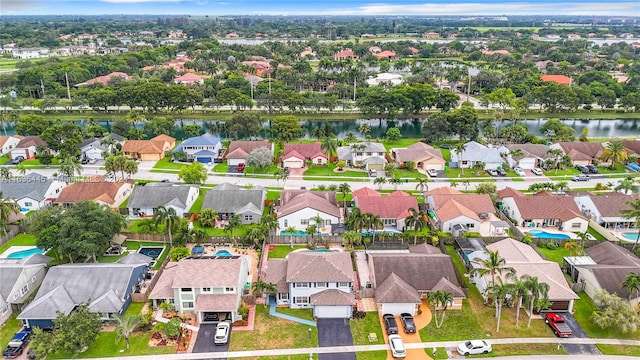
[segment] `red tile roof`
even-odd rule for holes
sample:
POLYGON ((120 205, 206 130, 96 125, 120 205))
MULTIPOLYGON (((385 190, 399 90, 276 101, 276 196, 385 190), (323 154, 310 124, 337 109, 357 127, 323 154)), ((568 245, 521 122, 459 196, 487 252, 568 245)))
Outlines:
POLYGON ((78 84, 75 86, 87 85, 96 84, 94 83, 99 83, 103 85, 108 85, 109 81, 115 78, 119 77, 125 79, 123 80, 127 80, 129 79, 129 75, 123 72, 112 72, 112 73, 87 80, 86 82, 78 84))
POLYGON ((380 193, 372 189, 367 187, 362 188, 352 192, 352 198, 355 198, 359 196, 376 196, 380 197, 381 195, 380 193))
POLYGON ((285 190, 281 192, 280 206, 277 212, 278 217, 285 216, 305 208, 309 208, 340 218, 341 213, 337 203, 335 192, 327 192, 300 190, 285 190))
POLYGON ((356 198, 356 206, 360 209, 362 213, 371 213, 380 216, 381 219, 387 219, 392 218, 398 220, 406 218, 409 214, 408 208, 418 209, 417 199, 413 196, 406 197, 402 196, 387 196, 383 197, 373 196, 360 196, 356 198))
POLYGON ((321 142, 316 142, 314 143, 289 143, 285 144, 283 154, 284 152, 283 158, 291 157, 290 153, 294 151, 303 156, 303 161, 306 157, 310 159, 317 156, 322 156, 327 158, 326 154, 321 148, 321 142))
POLYGON ((572 197, 568 196, 537 196, 525 197, 518 196, 513 198, 516 205, 523 219, 559 219, 565 221, 578 217, 587 220, 580 211, 572 197))
POLYGON ((572 81, 572 79, 571 78, 564 75, 542 75, 540 79, 544 82, 555 82, 562 85, 571 85, 572 81))
POLYGON ((521 192, 513 188, 509 187, 505 187, 505 188, 498 191, 497 194, 500 199, 503 199, 509 197, 526 196, 521 192))
MULTIPOLYGON (((254 150, 261 147, 265 147, 269 149, 273 149, 271 143, 267 140, 260 141, 232 141, 229 146, 226 158, 230 155, 236 150, 240 149, 247 154, 251 153, 254 150)), ((234 158, 243 158, 241 157, 236 157, 241 153, 236 153, 234 158)))
POLYGON ((475 214, 486 213, 490 214, 495 212, 495 208, 491 199, 490 195, 486 194, 443 194, 439 195, 433 195, 433 200, 436 211, 445 204, 453 200, 462 206, 469 209, 475 214))

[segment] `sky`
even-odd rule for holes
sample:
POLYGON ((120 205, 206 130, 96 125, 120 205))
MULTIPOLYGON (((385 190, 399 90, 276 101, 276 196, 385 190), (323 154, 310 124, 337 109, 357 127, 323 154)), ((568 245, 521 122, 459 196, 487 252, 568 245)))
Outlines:
POLYGON ((514 1, 492 0, 435 0, 427 2, 423 0, 240 0, 0 0, 0 15, 88 15, 121 14, 184 15, 340 15, 366 16, 387 15, 572 15, 631 16, 640 16, 640 0, 524 0, 514 1))

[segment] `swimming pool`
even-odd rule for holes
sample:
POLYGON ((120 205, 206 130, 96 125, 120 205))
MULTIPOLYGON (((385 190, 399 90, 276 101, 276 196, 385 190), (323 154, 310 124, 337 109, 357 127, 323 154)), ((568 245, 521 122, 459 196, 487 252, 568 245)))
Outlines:
MULTIPOLYGON (((297 230, 294 232, 287 232, 284 230, 283 229, 280 233, 280 235, 285 236, 306 236, 310 235, 306 232, 301 230, 297 230)), ((319 231, 316 235, 320 235, 319 231)))
POLYGON ((218 250, 215 254, 215 256, 233 256, 233 254, 226 250, 222 249, 223 250, 218 250))
POLYGON ((621 234, 625 239, 635 241, 638 239, 638 232, 625 232, 621 234))
POLYGON ((34 254, 43 254, 42 250, 38 248, 32 248, 30 249, 18 251, 11 253, 6 257, 9 259, 20 259, 28 257, 34 254))
POLYGON ((143 246, 138 249, 138 253, 140 253, 149 257, 153 259, 153 260, 157 260, 160 255, 161 255, 163 250, 164 250, 164 247, 147 246, 143 246))
POLYGON ((571 237, 567 235, 563 234, 553 233, 549 233, 545 231, 539 230, 530 230, 528 233, 532 235, 534 238, 555 239, 569 240, 571 237))

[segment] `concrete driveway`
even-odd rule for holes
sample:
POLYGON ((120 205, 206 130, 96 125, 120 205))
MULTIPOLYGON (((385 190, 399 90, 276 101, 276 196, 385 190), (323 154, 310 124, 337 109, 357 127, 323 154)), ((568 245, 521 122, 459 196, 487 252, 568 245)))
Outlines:
POLYGON ((216 324, 202 324, 199 329, 195 344, 192 353, 217 352, 229 352, 229 344, 231 340, 231 335, 232 331, 230 329, 229 340, 227 344, 215 346, 214 341, 214 337, 216 326, 216 324))
MULTIPOLYGON (((402 338, 404 344, 417 343, 422 342, 419 332, 411 334, 406 333, 405 334, 400 316, 396 316, 395 318, 398 325, 398 333, 402 338)), ((407 349, 405 360, 429 360, 431 359, 423 348, 417 348, 413 349, 407 349)), ((414 321, 418 330, 427 325, 431 318, 431 313, 427 306, 420 316, 414 316, 414 321)), ((379 313, 379 317, 382 329, 385 329, 384 323, 381 312, 379 313)), ((385 344, 389 344, 388 336, 385 330, 383 333, 385 344)), ((387 351, 387 359, 393 359, 390 347, 387 351)))
MULTIPOLYGON (((569 355, 602 355, 602 354, 596 345, 586 344, 563 344, 563 346, 569 355)), ((572 330, 574 338, 589 338, 585 332, 579 324, 573 315, 569 313, 557 313, 564 318, 566 323, 572 330)))
MULTIPOLYGON (((339 346, 353 346, 353 340, 349 320, 350 319, 317 319, 318 339, 318 344, 320 347, 339 346)), ((356 360, 356 355, 352 352, 348 352, 344 353, 319 354, 319 360, 356 360)))

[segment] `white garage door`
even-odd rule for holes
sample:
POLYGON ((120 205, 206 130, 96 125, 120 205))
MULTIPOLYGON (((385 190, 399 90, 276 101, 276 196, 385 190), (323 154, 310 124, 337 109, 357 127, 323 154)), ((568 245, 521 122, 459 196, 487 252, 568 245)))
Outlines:
POLYGON ((382 314, 392 314, 397 316, 403 313, 408 313, 415 316, 415 311, 416 307, 415 304, 392 303, 386 303, 382 305, 382 314))
POLYGON ((443 170, 442 166, 439 164, 426 164, 425 168, 427 169, 442 170, 443 170))
POLYGON ((524 158, 519 161, 518 165, 524 169, 533 169, 535 166, 535 159, 531 158, 524 158))
POLYGON ((351 318, 351 310, 352 310, 350 306, 314 306, 314 316, 318 318, 351 318))
POLYGON ((246 165, 245 159, 227 159, 227 164, 230 166, 236 166, 240 163, 245 163, 246 165))
POLYGON ((289 160, 283 161, 283 166, 295 169, 303 168, 304 167, 304 163, 302 160, 296 159, 287 159, 289 160))

